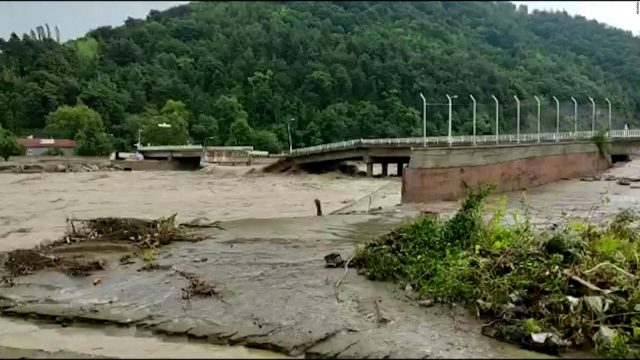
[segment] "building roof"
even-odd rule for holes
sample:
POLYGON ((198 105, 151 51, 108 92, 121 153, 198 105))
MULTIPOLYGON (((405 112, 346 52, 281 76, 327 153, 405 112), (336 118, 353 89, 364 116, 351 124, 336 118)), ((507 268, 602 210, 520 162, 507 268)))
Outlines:
POLYGON ((69 139, 46 139, 28 138, 24 138, 18 140, 20 144, 27 148, 76 148, 76 141, 69 139))

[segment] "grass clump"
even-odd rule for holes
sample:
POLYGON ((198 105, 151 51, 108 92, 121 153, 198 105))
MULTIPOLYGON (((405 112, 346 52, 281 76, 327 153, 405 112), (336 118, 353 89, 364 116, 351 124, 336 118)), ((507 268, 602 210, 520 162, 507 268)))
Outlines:
POLYGON ((482 329, 485 335, 520 344, 526 348, 556 354, 570 348, 593 348, 600 356, 621 357, 638 357, 640 341, 640 291, 638 287, 640 243, 636 223, 637 215, 630 211, 621 212, 611 221, 603 226, 576 220, 550 229, 534 228, 525 216, 515 213, 508 225, 505 219, 508 207, 504 200, 491 207, 485 201, 490 189, 486 187, 470 192, 457 213, 447 220, 428 214, 400 226, 376 240, 357 250, 351 264, 370 279, 410 284, 420 295, 442 303, 460 303, 491 322, 482 329))

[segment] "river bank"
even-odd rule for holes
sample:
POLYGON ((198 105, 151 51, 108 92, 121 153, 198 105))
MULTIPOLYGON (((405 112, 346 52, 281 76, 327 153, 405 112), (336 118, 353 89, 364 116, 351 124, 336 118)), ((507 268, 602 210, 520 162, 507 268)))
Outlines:
MULTIPOLYGON (((453 357, 538 357, 542 356, 481 336, 479 321, 463 311, 452 314, 440 307, 420 308, 406 299, 405 289, 395 289, 390 285, 370 282, 351 270, 336 288, 344 270, 324 268, 323 255, 336 251, 347 259, 355 247, 420 211, 447 213, 456 209, 457 202, 443 202, 421 205, 399 205, 400 179, 351 178, 336 174, 283 176, 236 173, 241 170, 218 169, 212 173, 137 172, 127 173, 3 174, 0 178, 0 196, 11 205, 0 209, 0 249, 30 248, 44 240, 58 239, 65 230, 65 219, 69 216, 84 218, 110 216, 155 218, 177 212, 179 220, 223 221, 220 229, 207 230, 206 240, 198 243, 176 243, 161 249, 157 256, 160 269, 148 272, 138 271, 143 265, 139 262, 123 266, 111 262, 107 268, 88 277, 71 277, 55 272, 45 271, 17 279, 16 287, 0 287, 5 315, 21 317, 31 314, 54 316, 48 320, 121 322, 146 331, 191 337, 212 343, 242 345, 267 349, 292 356, 453 357), (179 290, 186 285, 176 274, 176 270, 191 271, 223 285, 226 303, 209 298, 183 301, 179 290), (314 198, 321 198, 325 214, 337 213, 329 216, 315 217, 314 198), (100 285, 94 286, 95 277, 102 279, 100 285)), ((604 218, 622 208, 638 205, 638 190, 609 181, 566 180, 528 191, 526 199, 535 221, 542 223, 556 221, 564 216, 588 216, 604 218)), ((607 172, 616 176, 633 176, 639 173, 638 163, 632 162, 607 172)), ((520 207, 522 193, 507 194, 513 208, 520 207)), ((85 354, 83 349, 65 345, 62 350, 85 354)), ((39 350, 52 352, 56 350, 42 345, 39 350)), ((184 350, 181 356, 189 356, 191 350, 184 350)), ((96 356, 128 356, 121 354, 96 356)))

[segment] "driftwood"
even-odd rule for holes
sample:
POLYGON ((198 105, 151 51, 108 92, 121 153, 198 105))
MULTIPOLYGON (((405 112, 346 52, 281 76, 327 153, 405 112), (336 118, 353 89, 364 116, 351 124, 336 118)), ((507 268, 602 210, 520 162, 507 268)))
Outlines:
POLYGON ((584 272, 585 274, 589 274, 593 272, 599 268, 604 266, 608 266, 623 274, 624 275, 633 280, 637 280, 638 278, 634 275, 622 269, 614 264, 608 262, 604 262, 597 265, 591 269, 584 272))
POLYGON ((335 286, 337 289, 341 283, 346 276, 349 270, 349 264, 354 257, 353 254, 347 261, 345 264, 345 271, 341 278, 338 281, 335 286))

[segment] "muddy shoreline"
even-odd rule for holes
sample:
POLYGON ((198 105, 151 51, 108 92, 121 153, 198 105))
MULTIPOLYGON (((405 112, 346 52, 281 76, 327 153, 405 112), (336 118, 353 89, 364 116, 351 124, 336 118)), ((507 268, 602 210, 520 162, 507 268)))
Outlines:
MULTIPOLYGON (((350 271, 337 289, 335 285, 343 275, 343 269, 328 269, 324 267, 323 255, 335 250, 348 257, 356 245, 406 219, 406 215, 389 213, 376 215, 338 215, 310 218, 240 220, 221 224, 222 229, 207 230, 208 239, 197 243, 173 243, 160 249, 157 261, 162 270, 140 272, 141 261, 124 266, 114 264, 88 277, 70 277, 55 271, 42 271, 16 279, 13 287, 0 288, 2 315, 25 318, 34 317, 68 325, 74 322, 112 324, 137 327, 159 334, 190 337, 221 345, 237 345, 268 350, 290 356, 351 358, 356 357, 539 357, 539 355, 485 338, 480 333, 479 322, 462 309, 457 309, 455 325, 448 313, 440 307, 422 308, 408 300, 404 289, 395 289, 393 285, 371 282, 350 271), (224 286, 224 303, 215 298, 193 298, 187 301, 179 296, 185 281, 175 274, 177 269, 192 272, 224 286), (93 277, 100 277, 103 281, 95 287, 93 277)), ((110 259, 120 255, 112 252, 110 259)))
MULTIPOLYGON (((300 357, 540 357, 544 356, 481 336, 480 321, 461 308, 453 314, 438 306, 423 308, 408 300, 406 291, 389 284, 368 281, 351 270, 337 289, 335 285, 345 270, 324 268, 323 256, 334 251, 348 259, 355 247, 424 209, 444 214, 456 209, 455 201, 418 205, 399 205, 400 182, 395 179, 352 179, 342 176, 239 176, 218 168, 214 174, 157 173, 61 174, 34 175, 6 174, 0 177, 0 195, 12 205, 0 210, 0 251, 29 248, 46 240, 60 239, 66 216, 123 216, 155 218, 177 212, 181 222, 198 219, 203 221, 222 220, 222 229, 206 229, 206 240, 196 243, 173 243, 158 250, 156 271, 141 271, 141 259, 122 267, 117 261, 127 248, 112 246, 77 248, 76 252, 107 259, 105 269, 82 278, 48 270, 17 278, 15 287, 0 286, 2 316, 16 318, 38 317, 73 328, 73 323, 113 324, 172 336, 189 337, 203 343, 240 345, 300 357), (224 302, 214 298, 181 299, 181 290, 187 283, 177 272, 186 270, 223 287, 224 302), (312 199, 322 198, 326 216, 316 218, 312 199), (94 286, 96 276, 103 281, 94 286)), ((535 222, 546 224, 572 216, 602 219, 623 208, 639 206, 640 191, 611 181, 587 181, 566 180, 527 191, 526 200, 535 222)), ((620 176, 640 175, 640 164, 633 162, 606 172, 620 176)), ((512 208, 521 207, 522 192, 507 194, 512 208)))

